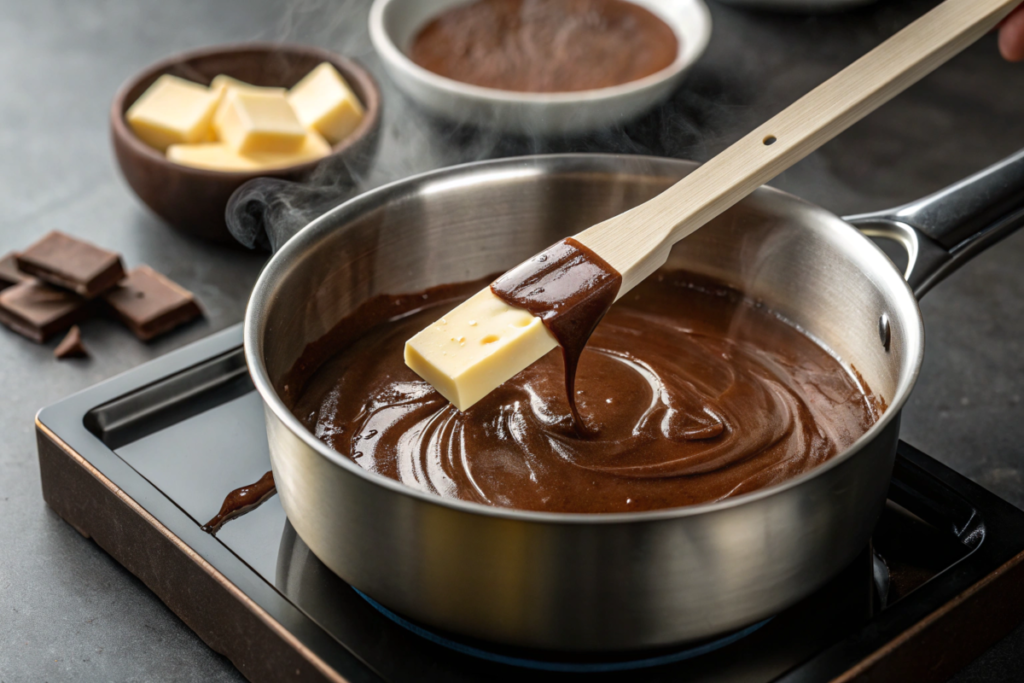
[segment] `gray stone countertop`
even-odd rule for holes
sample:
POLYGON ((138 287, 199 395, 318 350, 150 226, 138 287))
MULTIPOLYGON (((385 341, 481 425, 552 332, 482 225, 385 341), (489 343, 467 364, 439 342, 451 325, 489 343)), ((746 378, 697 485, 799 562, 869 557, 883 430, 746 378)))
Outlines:
MULTIPOLYGON (((357 58, 377 74, 384 86, 385 122, 379 158, 361 188, 432 168, 485 157, 548 151, 609 151, 666 155, 703 161, 935 4, 928 0, 882 0, 865 8, 834 15, 775 15, 710 3, 716 28, 708 50, 679 92, 660 109, 627 127, 580 139, 544 141, 512 140, 426 120, 388 84, 366 36, 367 0, 80 0, 2 0, 0 17, 0 251, 21 248, 51 229, 63 230, 122 252, 129 267, 145 262, 197 293, 207 318, 145 345, 111 320, 88 321, 82 330, 93 359, 83 362, 55 362, 51 344, 40 347, 0 328, 0 681, 241 681, 229 661, 211 651, 133 576, 52 513, 41 499, 32 417, 41 406, 242 320, 247 296, 266 256, 208 244, 176 233, 144 209, 120 177, 107 140, 107 111, 115 89, 132 73, 169 54, 197 46, 257 39, 312 43, 357 58)), ((923 302, 928 344, 924 369, 903 418, 903 438, 1021 507, 1024 503, 1024 347, 1024 233, 1018 233, 987 252, 931 292, 923 302)), ((883 209, 929 193, 1024 147, 1024 66, 1002 63, 991 35, 780 177, 773 184, 841 214, 883 209)), ((961 673, 956 681, 1017 681, 1024 668, 1024 626, 961 673)))

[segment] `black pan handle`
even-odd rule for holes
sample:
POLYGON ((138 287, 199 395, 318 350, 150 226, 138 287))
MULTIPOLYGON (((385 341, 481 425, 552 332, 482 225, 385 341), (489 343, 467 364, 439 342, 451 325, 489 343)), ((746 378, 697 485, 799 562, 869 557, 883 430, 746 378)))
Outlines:
POLYGON ((1024 149, 1017 153, 973 175, 929 196, 893 209, 850 216, 843 218, 869 236, 897 241, 907 250, 909 260, 905 276, 918 300, 935 285, 983 250, 1024 226, 1024 149))

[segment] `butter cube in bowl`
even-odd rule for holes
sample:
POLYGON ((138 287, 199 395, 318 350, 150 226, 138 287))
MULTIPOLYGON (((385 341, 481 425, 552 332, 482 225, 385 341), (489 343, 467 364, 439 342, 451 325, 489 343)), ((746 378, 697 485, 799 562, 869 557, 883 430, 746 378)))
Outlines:
POLYGON ((177 229, 217 242, 232 242, 223 217, 228 200, 237 187, 258 176, 303 181, 324 164, 334 183, 345 184, 367 171, 376 153, 380 120, 380 91, 372 76, 356 62, 321 49, 303 46, 254 43, 192 51, 157 63, 126 82, 115 96, 110 115, 112 141, 118 164, 129 186, 150 209, 177 229))

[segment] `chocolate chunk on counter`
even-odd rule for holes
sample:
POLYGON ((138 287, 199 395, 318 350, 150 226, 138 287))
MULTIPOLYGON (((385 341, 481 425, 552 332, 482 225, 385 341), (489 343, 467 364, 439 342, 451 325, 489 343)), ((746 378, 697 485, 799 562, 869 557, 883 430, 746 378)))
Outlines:
POLYGON ((0 322, 22 335, 39 343, 43 343, 53 336, 87 317, 91 310, 90 302, 74 293, 51 286, 34 278, 30 278, 0 292, 0 322))
POLYGON ((73 325, 54 351, 54 356, 59 359, 88 357, 89 355, 87 350, 82 342, 80 329, 77 325, 73 325))
POLYGON ((129 327, 140 340, 147 341, 203 314, 193 295, 187 290, 145 265, 132 269, 116 288, 103 296, 125 325, 129 327))
POLYGON ((17 256, 16 252, 11 252, 0 258, 0 291, 32 277, 19 269, 16 260, 17 256))
POLYGON ((125 275, 122 263, 118 254, 54 230, 17 256, 17 265, 22 271, 54 285, 71 290, 88 299, 94 298, 116 285, 125 275))

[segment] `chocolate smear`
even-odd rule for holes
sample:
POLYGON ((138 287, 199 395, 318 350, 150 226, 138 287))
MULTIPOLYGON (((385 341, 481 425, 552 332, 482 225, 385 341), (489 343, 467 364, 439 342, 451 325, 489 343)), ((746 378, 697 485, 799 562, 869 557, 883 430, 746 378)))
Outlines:
POLYGON ((272 471, 269 471, 255 483, 235 489, 227 495, 217 515, 201 528, 211 534, 217 532, 227 521, 244 514, 256 508, 268 499, 276 492, 276 488, 272 471))

